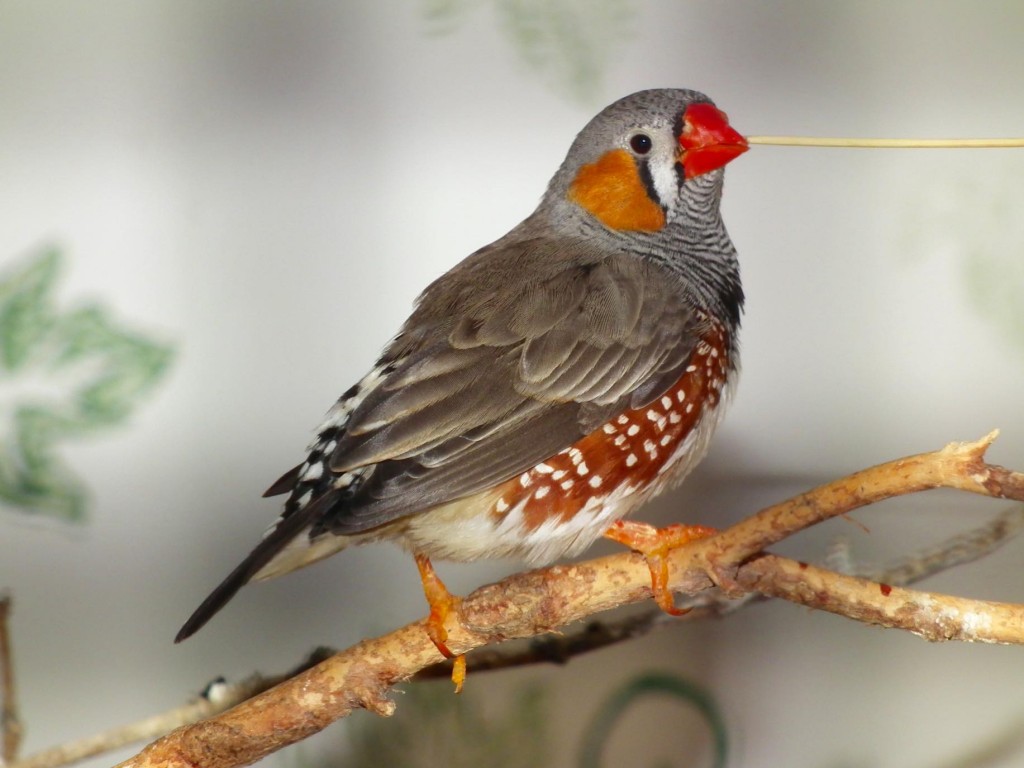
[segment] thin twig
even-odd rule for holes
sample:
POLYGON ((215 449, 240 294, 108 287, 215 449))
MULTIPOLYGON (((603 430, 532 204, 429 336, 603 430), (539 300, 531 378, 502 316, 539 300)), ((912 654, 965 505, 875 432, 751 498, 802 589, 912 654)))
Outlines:
POLYGON ((915 148, 934 149, 959 148, 1017 148, 1024 147, 1024 138, 954 139, 849 138, 845 137, 755 136, 746 136, 748 144, 783 146, 825 147, 836 148, 882 148, 905 149, 915 148))
POLYGON ((16 691, 8 623, 11 612, 12 600, 8 594, 1 594, 0 599, 0 684, 2 684, 2 700, 0 700, 0 727, 3 735, 2 752, 0 763, 7 766, 15 761, 19 750, 23 732, 17 709, 16 691))
POLYGON ((189 724, 219 714, 244 701, 314 666, 333 654, 333 650, 318 648, 295 668, 282 675, 266 676, 255 674, 237 683, 227 683, 222 680, 214 680, 199 697, 185 705, 145 719, 82 739, 39 752, 9 766, 8 768, 56 768, 113 751, 137 741, 155 739, 180 726, 189 724))
POLYGON ((929 641, 953 640, 1005 644, 1024 644, 1024 604, 985 601, 913 590, 842 575, 800 562, 766 554, 747 563, 739 572, 739 582, 770 596, 779 597, 809 607, 824 610, 866 623, 907 630, 929 641))
POLYGON ((857 568, 850 574, 877 582, 902 586, 912 584, 930 576, 957 566, 975 561, 992 553, 1024 529, 1024 506, 1016 505, 1002 512, 984 525, 953 537, 944 542, 888 564, 881 568, 857 568))

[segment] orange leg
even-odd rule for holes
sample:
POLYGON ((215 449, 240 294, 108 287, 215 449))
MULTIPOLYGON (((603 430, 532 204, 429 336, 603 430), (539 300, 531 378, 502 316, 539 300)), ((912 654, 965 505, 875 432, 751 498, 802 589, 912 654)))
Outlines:
POLYGON ((458 614, 460 599, 452 595, 436 573, 428 557, 417 553, 415 558, 430 611, 426 627, 428 635, 441 654, 447 658, 453 659, 452 679, 456 688, 456 693, 461 692, 466 675, 466 662, 464 654, 456 655, 451 652, 446 643, 448 634, 445 624, 449 616, 453 613, 458 614))
POLYGON ((668 614, 677 616, 687 613, 675 607, 673 594, 669 588, 668 555, 671 550, 697 539, 709 537, 717 531, 713 528, 702 526, 688 526, 676 524, 660 529, 645 523, 620 520, 613 524, 604 535, 608 538, 623 544, 644 556, 651 572, 653 597, 660 608, 668 614))

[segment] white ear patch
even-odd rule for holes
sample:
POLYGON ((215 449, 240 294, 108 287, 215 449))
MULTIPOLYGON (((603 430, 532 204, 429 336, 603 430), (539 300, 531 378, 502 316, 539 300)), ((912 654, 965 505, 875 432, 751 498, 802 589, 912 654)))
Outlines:
POLYGON ((656 145, 655 149, 649 156, 647 165, 653 187, 662 205, 666 211, 667 218, 671 220, 673 212, 676 208, 679 195, 679 174, 676 168, 677 158, 674 141, 667 145, 660 141, 656 145))

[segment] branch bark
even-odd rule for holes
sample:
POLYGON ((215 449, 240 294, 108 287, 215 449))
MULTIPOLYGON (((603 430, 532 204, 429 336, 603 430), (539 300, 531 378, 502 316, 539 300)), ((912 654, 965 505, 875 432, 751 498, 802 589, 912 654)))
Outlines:
POLYGON ((333 650, 319 648, 295 668, 283 674, 268 677, 255 674, 237 683, 229 684, 220 679, 210 683, 201 696, 186 704, 148 718, 102 732, 89 737, 41 751, 12 764, 8 768, 57 768, 116 750, 138 741, 155 739, 180 726, 187 725, 218 714, 314 666, 334 654, 333 650))
MULTIPOLYGON (((879 583, 764 553, 763 549, 810 525, 890 497, 941 486, 994 497, 1024 500, 1024 475, 984 463, 984 453, 996 433, 974 443, 949 445, 940 451, 902 459, 859 472, 766 509, 711 538, 693 542, 670 554, 673 589, 696 596, 719 582, 733 591, 750 591, 845 615, 860 621, 907 629, 929 640, 953 639, 1024 644, 1024 606, 937 595, 879 583)), ((380 638, 366 640, 216 717, 179 728, 120 765, 223 768, 248 764, 316 732, 359 707, 385 715, 393 713, 396 704, 387 698, 387 689, 440 659, 420 620, 380 638)), ((448 623, 449 645, 456 654, 509 639, 537 636, 605 610, 650 598, 650 575, 644 560, 634 552, 519 574, 477 590, 463 601, 461 615, 448 623)))
POLYGON ((0 595, 0 732, 2 732, 2 748, 0 748, 0 765, 8 765, 14 762, 19 751, 22 735, 22 728, 17 710, 16 694, 11 647, 8 627, 12 601, 9 595, 0 595))

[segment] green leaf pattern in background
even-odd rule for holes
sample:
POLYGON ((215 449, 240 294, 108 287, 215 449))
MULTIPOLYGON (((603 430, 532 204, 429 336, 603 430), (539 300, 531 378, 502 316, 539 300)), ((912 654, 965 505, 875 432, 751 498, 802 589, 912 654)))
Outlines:
POLYGON ((54 305, 53 290, 63 256, 51 248, 0 275, 0 503, 25 512, 78 521, 85 517, 87 497, 85 483, 60 459, 59 446, 65 440, 90 435, 123 421, 164 375, 173 357, 171 348, 116 323, 103 307, 93 304, 61 313, 54 305))
MULTIPOLYGON (((616 50, 630 37, 630 25, 635 15, 634 3, 629 0, 490 0, 498 19, 500 29, 508 37, 519 56, 529 68, 541 75, 557 91, 588 104, 599 98, 606 68, 615 58, 616 50)), ((482 0, 426 0, 424 12, 433 33, 444 34, 453 31, 472 10, 488 4, 482 0)))

